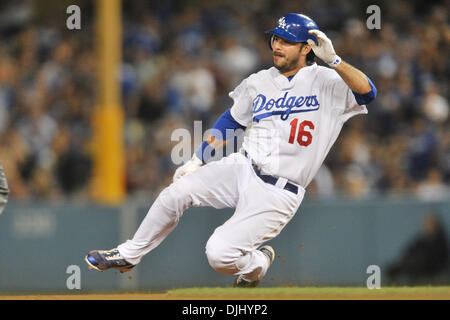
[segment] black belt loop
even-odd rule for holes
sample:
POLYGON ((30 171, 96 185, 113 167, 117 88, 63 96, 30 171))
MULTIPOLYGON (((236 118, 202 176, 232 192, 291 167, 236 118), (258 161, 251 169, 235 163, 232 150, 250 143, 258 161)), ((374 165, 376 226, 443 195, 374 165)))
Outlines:
MULTIPOLYGON (((266 175, 261 173, 261 171, 257 168, 255 164, 252 163, 252 166, 257 176, 263 180, 265 182, 273 185, 277 185, 276 184, 279 179, 271 175, 266 175)), ((298 187, 295 185, 289 182, 288 181, 284 187, 284 189, 294 193, 294 194, 298 194, 298 187)), ((249 159, 248 154, 244 149, 244 155, 249 159)))

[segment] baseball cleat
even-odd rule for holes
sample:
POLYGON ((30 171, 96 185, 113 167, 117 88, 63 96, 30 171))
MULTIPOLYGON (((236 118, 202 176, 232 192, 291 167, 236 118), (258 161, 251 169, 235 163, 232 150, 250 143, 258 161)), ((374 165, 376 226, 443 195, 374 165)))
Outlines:
POLYGON ((120 254, 117 248, 109 250, 94 250, 89 252, 85 259, 87 264, 90 269, 94 269, 102 272, 108 269, 113 268, 118 270, 122 273, 129 271, 135 266, 125 260, 120 254))
MULTIPOLYGON (((259 284, 259 280, 253 281, 248 281, 244 279, 243 280, 243 275, 238 275, 240 276, 236 277, 233 287, 246 288, 250 288, 255 287, 259 284)), ((274 249, 270 246, 266 245, 259 248, 258 250, 265 254, 266 256, 269 260, 269 268, 273 261, 274 261, 275 255, 274 249)))

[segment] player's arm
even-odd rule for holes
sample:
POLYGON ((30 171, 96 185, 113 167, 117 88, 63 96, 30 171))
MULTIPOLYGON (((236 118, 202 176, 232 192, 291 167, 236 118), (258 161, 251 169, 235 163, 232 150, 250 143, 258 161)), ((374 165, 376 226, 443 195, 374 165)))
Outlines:
POLYGON ((366 94, 370 92, 372 88, 369 81, 367 76, 363 72, 344 61, 343 61, 333 69, 337 72, 350 88, 353 91, 360 94, 366 94))
POLYGON ((375 86, 368 76, 363 73, 363 72, 344 61, 336 54, 331 41, 322 31, 316 30, 310 30, 309 33, 313 34, 318 40, 317 44, 312 40, 308 40, 308 43, 312 48, 316 56, 322 60, 335 70, 352 91, 355 96, 356 100, 360 105, 369 103, 376 97, 377 91, 375 86))
POLYGON ((243 126, 236 121, 231 114, 230 109, 227 109, 218 119, 213 126, 214 135, 210 135, 195 152, 191 160, 176 170, 174 176, 174 180, 181 178, 181 177, 193 172, 210 160, 210 159, 214 154, 216 149, 221 148, 227 143, 227 138, 229 138, 226 131, 230 130, 234 131, 238 129, 243 129, 247 128, 243 126))
POLYGON ((215 123, 212 128, 214 133, 208 137, 208 139, 202 143, 201 147, 196 151, 195 155, 204 163, 208 162, 211 157, 214 156, 214 150, 223 147, 231 137, 227 136, 227 131, 234 131, 238 129, 246 130, 244 129, 247 128, 243 126, 236 121, 231 114, 231 109, 227 109, 218 119, 215 123))

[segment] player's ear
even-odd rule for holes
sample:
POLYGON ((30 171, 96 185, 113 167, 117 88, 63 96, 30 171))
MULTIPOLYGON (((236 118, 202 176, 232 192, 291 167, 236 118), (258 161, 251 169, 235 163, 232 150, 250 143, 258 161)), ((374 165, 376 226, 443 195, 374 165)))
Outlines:
POLYGON ((301 49, 303 54, 307 55, 312 49, 310 45, 308 43, 304 43, 302 49, 301 49))

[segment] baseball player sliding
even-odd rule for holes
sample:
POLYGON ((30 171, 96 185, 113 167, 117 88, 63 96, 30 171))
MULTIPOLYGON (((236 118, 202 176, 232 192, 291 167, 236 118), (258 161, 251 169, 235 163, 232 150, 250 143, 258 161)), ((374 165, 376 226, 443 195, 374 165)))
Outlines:
POLYGON ((236 208, 232 217, 214 231, 206 245, 206 255, 210 266, 220 273, 235 276, 234 285, 238 287, 254 287, 264 277, 275 257, 274 248, 263 244, 277 236, 298 210, 304 196, 306 188, 316 174, 346 121, 354 115, 367 113, 366 105, 376 97, 376 88, 369 78, 362 72, 344 61, 336 54, 331 41, 318 27, 314 21, 305 15, 290 13, 280 18, 276 27, 269 31, 274 67, 254 73, 240 83, 230 94, 234 104, 218 118, 213 127, 225 137, 226 130, 246 129, 241 151, 224 157, 220 160, 208 162, 214 149, 223 146, 226 140, 219 137, 205 141, 188 162, 176 170, 173 182, 161 192, 149 210, 133 238, 110 250, 93 250, 84 258, 89 267, 101 271, 113 268, 125 272, 137 265, 146 254, 157 247, 175 228, 184 211, 191 206, 207 206, 217 208, 236 208), (315 55, 331 67, 319 66, 314 62, 315 55))

